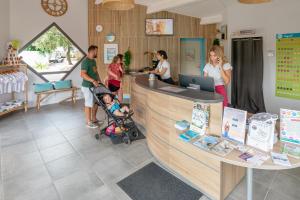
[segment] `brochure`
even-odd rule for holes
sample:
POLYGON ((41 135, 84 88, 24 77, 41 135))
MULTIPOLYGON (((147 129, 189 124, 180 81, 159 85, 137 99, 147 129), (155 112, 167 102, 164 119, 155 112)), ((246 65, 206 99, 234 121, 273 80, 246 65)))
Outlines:
POLYGON ((234 149, 234 145, 233 145, 228 141, 224 140, 222 141, 216 145, 214 146, 213 146, 211 150, 215 153, 222 156, 226 156, 228 154, 234 149))
POLYGON ((211 148, 220 142, 220 137, 207 135, 208 136, 204 136, 202 137, 197 141, 192 144, 202 149, 207 150, 211 150, 211 148))
POLYGON ((247 159, 247 162, 252 164, 255 165, 259 166, 263 164, 264 162, 270 158, 270 156, 266 154, 256 151, 253 153, 253 157, 247 159))
POLYGON ((247 112, 242 110, 226 107, 224 109, 223 119, 222 130, 222 135, 223 137, 236 142, 243 144, 245 144, 245 134, 246 126, 247 112))
POLYGON ((188 121, 184 120, 180 120, 182 121, 177 121, 175 125, 175 128, 182 131, 188 129, 190 125, 188 121))
POLYGON ((204 135, 209 124, 209 119, 210 107, 209 105, 197 102, 195 102, 194 105, 192 113, 192 120, 190 128, 191 130, 200 134, 200 135, 204 135))
POLYGON ((298 146, 290 144, 284 144, 284 145, 281 150, 282 153, 295 158, 300 159, 300 146, 298 146))
POLYGON ((188 142, 193 139, 197 137, 198 135, 199 137, 199 134, 190 130, 187 131, 179 135, 179 138, 186 142, 188 142))
POLYGON ((281 141, 286 142, 294 143, 296 144, 300 144, 300 111, 291 110, 285 109, 280 109, 280 137, 281 141))
POLYGON ((240 158, 245 161, 249 160, 248 159, 253 157, 253 155, 247 152, 244 153, 243 152, 240 156, 239 154, 239 158, 240 158))
POLYGON ((290 162, 286 154, 282 154, 273 152, 271 152, 271 156, 274 164, 285 166, 291 166, 290 162))
POLYGON ((277 115, 273 115, 268 113, 260 113, 252 116, 249 120, 250 121, 247 138, 247 145, 251 146, 264 151, 269 151, 273 149, 274 137, 275 126, 277 118, 278 118, 277 115))

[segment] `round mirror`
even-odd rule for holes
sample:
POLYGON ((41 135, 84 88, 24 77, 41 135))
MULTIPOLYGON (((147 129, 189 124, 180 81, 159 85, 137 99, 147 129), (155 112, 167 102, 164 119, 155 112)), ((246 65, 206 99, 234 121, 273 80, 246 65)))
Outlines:
POLYGON ((114 42, 116 37, 114 33, 110 33, 106 35, 106 40, 109 42, 114 42))

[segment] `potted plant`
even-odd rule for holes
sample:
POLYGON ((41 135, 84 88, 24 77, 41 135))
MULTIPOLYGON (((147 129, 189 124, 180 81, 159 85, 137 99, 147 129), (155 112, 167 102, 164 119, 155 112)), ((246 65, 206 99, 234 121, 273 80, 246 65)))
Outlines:
POLYGON ((125 72, 126 73, 128 74, 130 70, 130 66, 129 68, 131 61, 131 56, 132 58, 131 53, 129 48, 129 46, 127 50, 124 54, 124 58, 125 72))

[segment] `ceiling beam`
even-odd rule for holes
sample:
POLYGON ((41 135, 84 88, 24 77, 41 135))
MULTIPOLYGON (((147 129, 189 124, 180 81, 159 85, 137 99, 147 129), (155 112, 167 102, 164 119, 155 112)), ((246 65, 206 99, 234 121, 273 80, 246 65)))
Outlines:
POLYGON ((178 7, 191 3, 203 1, 204 0, 162 0, 156 3, 149 3, 148 6, 147 10, 147 14, 149 14, 161 11, 166 11, 166 10, 178 7))

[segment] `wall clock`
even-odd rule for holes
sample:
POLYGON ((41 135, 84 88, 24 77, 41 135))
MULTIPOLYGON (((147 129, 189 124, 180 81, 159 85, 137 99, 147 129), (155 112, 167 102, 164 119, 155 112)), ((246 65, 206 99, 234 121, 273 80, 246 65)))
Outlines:
POLYGON ((57 17, 60 16, 64 15, 67 11, 68 7, 68 4, 66 0, 41 0, 41 4, 43 8, 49 15, 57 17))

